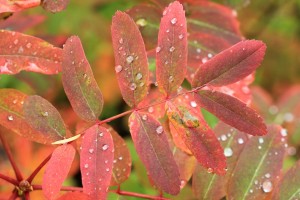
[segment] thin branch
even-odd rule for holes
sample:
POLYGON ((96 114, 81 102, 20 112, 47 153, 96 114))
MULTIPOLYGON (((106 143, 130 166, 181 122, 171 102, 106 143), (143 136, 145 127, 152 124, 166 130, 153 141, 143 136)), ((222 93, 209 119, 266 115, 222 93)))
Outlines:
POLYGON ((12 194, 9 198, 9 200, 13 200, 17 199, 18 196, 17 191, 14 190, 12 194))
POLYGON ((40 170, 43 168, 50 159, 52 155, 52 152, 49 156, 44 159, 42 163, 40 163, 40 164, 27 179, 27 180, 31 185, 31 183, 40 170))
POLYGON ((2 179, 16 186, 20 185, 18 184, 20 183, 16 180, 12 178, 7 176, 0 173, 0 179, 2 179))
POLYGON ((6 140, 3 137, 1 133, 0 134, 0 138, 3 145, 4 149, 11 164, 15 173, 16 177, 18 181, 22 181, 23 180, 23 176, 16 164, 14 160, 8 144, 6 140))
POLYGON ((134 111, 130 110, 127 110, 129 111, 126 111, 117 115, 111 117, 104 120, 99 121, 98 124, 99 125, 110 122, 114 120, 124 116, 131 113, 132 112, 134 111))
POLYGON ((30 193, 29 192, 25 192, 24 197, 25 195, 25 200, 30 200, 30 193))

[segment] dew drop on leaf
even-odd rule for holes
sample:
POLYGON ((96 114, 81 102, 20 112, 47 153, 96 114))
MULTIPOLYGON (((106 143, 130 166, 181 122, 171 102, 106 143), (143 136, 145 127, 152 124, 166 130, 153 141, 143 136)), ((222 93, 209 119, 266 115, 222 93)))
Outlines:
POLYGON ((172 52, 174 52, 175 48, 173 45, 172 47, 170 47, 169 51, 172 52))
POLYGON ((126 59, 126 62, 129 64, 133 62, 134 58, 131 54, 130 57, 129 55, 126 59))
POLYGON ((154 109, 153 107, 149 107, 148 110, 149 113, 151 113, 155 110, 154 109))
POLYGON ((206 63, 207 62, 207 58, 202 58, 202 63, 206 63))
POLYGON ((136 80, 141 80, 143 76, 141 73, 137 73, 136 78, 136 80))
POLYGON ((13 119, 13 116, 9 115, 11 116, 8 116, 8 120, 10 121, 13 121, 14 117, 13 119))
POLYGON ((44 112, 43 112, 40 114, 44 117, 48 117, 49 115, 50 114, 46 111, 44 112))
POLYGON ((184 35, 183 37, 183 34, 180 34, 178 37, 180 40, 183 39, 184 35))
POLYGON ((15 41, 14 39, 14 44, 17 45, 19 41, 18 40, 17 38, 15 41))
POLYGON ((106 144, 105 143, 102 147, 103 152, 104 151, 108 149, 110 147, 106 144))
POLYGON ((225 157, 231 157, 233 154, 233 152, 231 148, 227 147, 225 148, 224 149, 224 153, 225 157))
POLYGON ((241 138, 238 138, 238 144, 243 144, 244 142, 245 141, 241 138))
POLYGON ((173 18, 171 21, 171 22, 173 25, 177 23, 177 18, 173 18))
POLYGON ((137 25, 141 27, 143 27, 147 25, 147 21, 143 18, 139 19, 136 21, 136 23, 137 25))
POLYGON ((122 160, 123 160, 123 157, 121 156, 117 159, 122 160))
POLYGON ((110 171, 109 168, 106 168, 106 171, 109 172, 110 171))
POLYGON ((161 47, 156 47, 156 53, 159 53, 161 51, 161 47))
POLYGON ((266 193, 268 193, 272 191, 273 190, 273 186, 271 182, 272 181, 266 180, 265 180, 262 185, 262 190, 266 193))
POLYGON ((259 138, 258 140, 260 144, 263 144, 264 143, 264 139, 263 138, 259 138))
POLYGON ((280 132, 283 137, 286 137, 287 135, 287 129, 283 129, 285 128, 281 129, 281 131, 280 132))
POLYGON ((271 177, 270 173, 266 173, 265 176, 266 178, 270 178, 271 177))
POLYGON ((16 104, 17 102, 17 100, 13 100, 13 104, 16 104))
POLYGON ((102 132, 100 132, 99 135, 101 137, 105 134, 102 132))
POLYGON ((89 149, 89 153, 93 153, 94 151, 94 149, 89 149))
POLYGON ((201 49, 199 48, 196 49, 197 53, 201 53, 201 49))
POLYGON ((119 41, 120 44, 123 44, 123 38, 120 38, 119 41))
POLYGON ((227 140, 227 136, 224 134, 222 135, 221 136, 221 141, 226 141, 227 140))
POLYGON ((169 76, 169 81, 170 83, 174 81, 174 77, 172 76, 173 75, 169 76))
POLYGON ((208 55, 208 58, 212 58, 213 56, 210 52, 208 55))
POLYGON ((158 126, 156 129, 156 133, 159 134, 161 134, 163 131, 163 127, 162 126, 158 126))
POLYGON ((197 103, 195 101, 191 101, 190 103, 191 107, 195 108, 196 106, 197 108, 197 103))
POLYGON ((117 73, 121 72, 123 67, 121 65, 117 65, 116 67, 115 65, 115 69, 116 73, 117 73))
POLYGON ((86 164, 85 163, 84 168, 88 168, 89 166, 90 165, 86 164))
POLYGON ((26 46, 29 50, 30 49, 32 45, 31 43, 27 43, 26 46))
POLYGON ((145 122, 147 119, 147 115, 143 115, 142 118, 145 122))
POLYGON ((135 83, 131 83, 130 86, 130 90, 134 91, 136 88, 137 87, 135 83))
POLYGON ((208 173, 212 173, 213 171, 213 169, 212 168, 208 168, 207 171, 208 173))

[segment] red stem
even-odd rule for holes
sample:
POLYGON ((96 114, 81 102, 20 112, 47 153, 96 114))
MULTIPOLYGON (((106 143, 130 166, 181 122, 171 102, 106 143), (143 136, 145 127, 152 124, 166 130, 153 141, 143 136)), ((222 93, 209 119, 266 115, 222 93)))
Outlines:
POLYGON ((20 183, 16 180, 12 178, 7 176, 0 173, 0 179, 2 179, 16 186, 20 185, 18 184, 20 183))
POLYGON ((104 120, 99 121, 98 124, 99 125, 110 122, 116 119, 124 116, 131 113, 132 112, 134 111, 131 110, 127 110, 129 111, 126 111, 117 115, 114 116, 106 119, 104 120))
POLYGON ((30 193, 29 192, 25 192, 25 196, 24 194, 25 198, 25 200, 30 200, 30 193))
POLYGON ((3 137, 1 133, 0 134, 0 138, 3 145, 4 149, 11 164, 15 173, 15 175, 18 181, 22 181, 23 179, 22 173, 21 173, 16 164, 14 160, 8 144, 7 142, 3 137))
POLYGON ((52 152, 48 157, 47 156, 41 164, 40 162, 40 164, 27 179, 28 182, 31 183, 40 170, 43 168, 50 159, 52 155, 52 152))
POLYGON ((12 194, 9 198, 9 200, 15 200, 18 196, 17 192, 15 191, 14 190, 12 194))
POLYGON ((153 196, 143 194, 131 192, 124 191, 118 190, 111 190, 110 192, 116 193, 120 195, 126 196, 137 197, 146 199, 159 200, 169 200, 168 198, 153 196))

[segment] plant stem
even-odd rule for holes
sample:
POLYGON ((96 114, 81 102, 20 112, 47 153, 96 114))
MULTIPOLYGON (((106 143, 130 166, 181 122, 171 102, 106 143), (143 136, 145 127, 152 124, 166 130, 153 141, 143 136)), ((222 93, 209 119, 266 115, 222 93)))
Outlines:
POLYGON ((12 194, 9 198, 9 200, 15 200, 18 196, 17 192, 14 190, 12 194))
POLYGON ((14 160, 8 144, 6 140, 3 137, 1 133, 0 134, 0 138, 3 145, 4 149, 11 164, 15 173, 16 177, 18 181, 22 181, 23 179, 23 177, 14 160))
POLYGON ((42 163, 40 163, 40 164, 27 179, 28 182, 31 183, 40 170, 41 170, 50 159, 52 155, 52 152, 49 156, 44 159, 42 163))
POLYGON ((24 197, 25 195, 25 200, 30 200, 30 193, 29 192, 25 192, 24 197))
POLYGON ((2 179, 16 186, 20 185, 18 184, 20 183, 16 180, 12 178, 7 176, 0 173, 0 179, 2 179))
POLYGON ((111 117, 104 120, 99 121, 98 124, 99 125, 110 122, 116 119, 124 116, 131 113, 132 111, 133 113, 133 110, 129 110, 127 111, 126 111, 117 115, 111 117))
POLYGON ((130 192, 119 190, 113 190, 109 191, 120 195, 125 196, 137 197, 146 199, 159 200, 169 200, 168 198, 153 196, 142 194, 138 193, 130 192))

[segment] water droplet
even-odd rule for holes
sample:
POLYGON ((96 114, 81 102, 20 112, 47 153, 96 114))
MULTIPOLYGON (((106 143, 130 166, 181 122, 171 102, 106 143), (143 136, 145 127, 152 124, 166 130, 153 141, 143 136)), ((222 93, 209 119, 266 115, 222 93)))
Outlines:
POLYGON ((117 65, 116 67, 115 65, 115 69, 116 73, 118 73, 122 71, 123 67, 121 65, 117 65))
POLYGON ((72 61, 72 65, 76 64, 75 63, 75 61, 72 61))
POLYGON ((287 129, 283 129, 285 128, 281 129, 281 131, 280 132, 283 137, 286 137, 287 135, 287 129))
POLYGON ((19 40, 17 39, 15 39, 13 43, 16 45, 18 44, 19 40))
POLYGON ((94 151, 95 150, 91 148, 90 150, 89 148, 89 153, 93 153, 94 151))
POLYGON ((221 139, 222 141, 226 141, 227 139, 227 137, 224 133, 222 136, 221 134, 221 139))
POLYGON ((9 117, 8 115, 8 120, 11 121, 15 120, 14 119, 12 115, 10 115, 9 117))
POLYGON ((173 47, 170 47, 169 51, 172 52, 175 50, 175 47, 171 46, 173 47))
POLYGON ((270 173, 266 173, 265 176, 266 178, 270 178, 271 177, 270 173))
POLYGON ((148 110, 149 113, 151 113, 155 110, 154 109, 153 107, 149 107, 148 110))
POLYGON ((142 115, 142 118, 145 122, 147 119, 147 115, 142 115))
POLYGON ((288 122, 292 122, 294 119, 294 115, 292 113, 288 112, 289 113, 285 113, 283 117, 284 119, 284 121, 288 122))
POLYGON ((177 18, 173 18, 171 21, 172 24, 176 24, 177 20, 177 18))
POLYGON ((110 171, 109 168, 106 168, 106 171, 109 172, 110 171))
POLYGON ((101 137, 103 137, 104 133, 102 132, 100 132, 99 135, 101 137))
POLYGON ((88 168, 89 166, 90 165, 86 164, 85 163, 84 168, 88 168))
POLYGON ((196 51, 197 53, 201 53, 201 49, 199 48, 197 48, 196 51))
POLYGON ((266 193, 268 193, 272 191, 273 187, 272 183, 270 182, 272 181, 267 180, 263 182, 262 186, 262 190, 266 193))
POLYGON ((108 160, 105 160, 105 164, 109 163, 108 162, 108 160))
POLYGON ((168 29, 165 31, 168 33, 171 31, 168 29))
POLYGON ((169 76, 169 83, 173 82, 174 80, 173 76, 169 76))
POLYGON ((263 138, 259 138, 258 140, 260 144, 263 144, 264 143, 264 139, 263 138))
POLYGON ((156 53, 159 53, 161 51, 161 47, 157 46, 159 47, 156 47, 156 53))
POLYGON ((245 141, 241 138, 238 138, 238 144, 243 144, 244 142, 245 141))
POLYGON ((161 134, 163 131, 163 127, 162 126, 158 126, 156 129, 156 133, 159 134, 161 134))
POLYGON ((250 189, 249 192, 252 193, 253 193, 253 189, 250 189))
POLYGON ((206 63, 207 62, 207 58, 202 58, 202 63, 206 63))
POLYGON ((244 51, 247 49, 243 48, 241 49, 244 51))
POLYGON ((130 87, 130 90, 134 91, 136 88, 137 87, 135 83, 131 83, 129 89, 130 87))
POLYGON ((224 153, 225 157, 231 157, 233 154, 233 152, 231 148, 230 147, 226 147, 225 149, 224 147, 224 153))
POLYGON ((13 104, 16 104, 17 102, 16 98, 14 101, 13 99, 13 104))
POLYGON ((123 38, 120 38, 119 41, 120 44, 123 44, 123 38))
POLYGON ((183 34, 180 34, 178 37, 180 40, 183 39, 184 35, 183 37, 183 34))
POLYGON ((197 103, 195 101, 191 101, 190 103, 191 107, 195 108, 196 106, 197 108, 197 103))
POLYGON ((115 159, 114 158, 113 163, 116 163, 118 161, 115 159))
POLYGON ((137 25, 143 27, 147 25, 147 21, 143 18, 139 19, 136 21, 136 23, 137 25))
POLYGON ((31 43, 27 43, 26 46, 28 49, 32 47, 32 44, 31 43))
POLYGON ((262 147, 260 146, 258 146, 258 149, 262 149, 262 147))
POLYGON ((208 53, 208 58, 212 58, 214 56, 210 53, 208 53))
POLYGON ((102 147, 103 152, 104 151, 108 149, 110 147, 106 144, 105 143, 102 147))
POLYGON ((46 111, 44 112, 43 112, 40 114, 44 117, 46 117, 50 114, 46 111))
POLYGON ((132 63, 134 59, 135 58, 131 55, 127 57, 126 60, 128 64, 132 63))
POLYGON ((181 189, 185 186, 186 182, 185 180, 181 180, 180 187, 181 189))
POLYGON ((136 76, 136 80, 141 80, 143 76, 141 73, 137 73, 136 76))
POLYGON ((212 168, 208 168, 207 171, 208 173, 212 173, 213 171, 213 169, 212 168))
POLYGON ((122 159, 123 161, 123 157, 121 155, 118 159, 121 161, 122 159))
POLYGON ((167 10, 164 10, 163 12, 163 16, 165 16, 167 14, 167 10))

